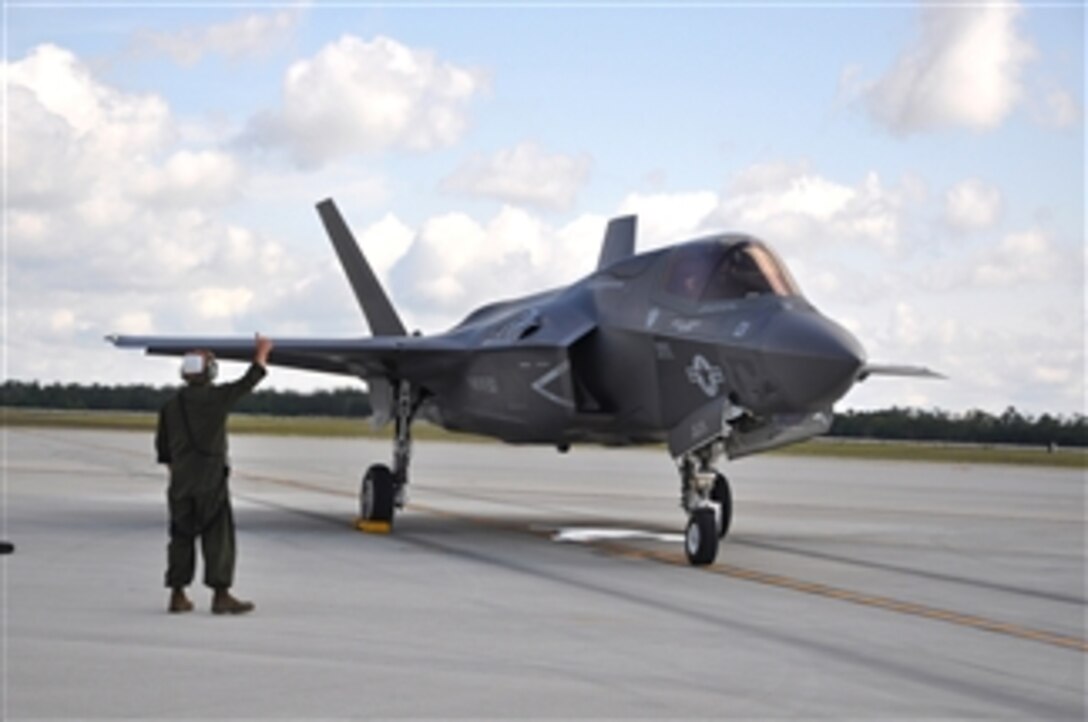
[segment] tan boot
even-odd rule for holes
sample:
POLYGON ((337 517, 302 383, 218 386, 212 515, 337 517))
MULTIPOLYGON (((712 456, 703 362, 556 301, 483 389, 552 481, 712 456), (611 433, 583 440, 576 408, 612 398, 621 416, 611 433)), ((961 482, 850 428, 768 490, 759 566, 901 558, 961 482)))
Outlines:
POLYGON ((252 602, 240 600, 234 597, 230 594, 228 589, 216 589, 214 592, 211 610, 213 614, 243 614, 251 611, 255 608, 252 602))
POLYGON ((168 609, 169 613, 183 613, 193 611, 193 605, 186 595, 183 588, 174 588, 171 593, 168 609))

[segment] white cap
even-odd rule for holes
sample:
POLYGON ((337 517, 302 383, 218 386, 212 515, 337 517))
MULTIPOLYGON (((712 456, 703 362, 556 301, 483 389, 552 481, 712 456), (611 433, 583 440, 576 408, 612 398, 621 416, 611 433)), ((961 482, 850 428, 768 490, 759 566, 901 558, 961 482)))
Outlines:
POLYGON ((189 353, 184 356, 181 367, 181 376, 196 376, 205 373, 205 358, 203 354, 197 353, 189 353))

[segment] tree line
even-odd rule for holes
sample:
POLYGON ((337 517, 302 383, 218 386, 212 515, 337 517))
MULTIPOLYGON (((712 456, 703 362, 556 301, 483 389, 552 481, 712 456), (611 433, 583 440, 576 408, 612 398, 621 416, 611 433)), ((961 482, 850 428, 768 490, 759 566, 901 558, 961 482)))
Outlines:
MULTIPOLYGON (((0 406, 79 410, 157 411, 177 390, 178 386, 122 385, 40 384, 36 382, 9 381, 0 386, 0 406)), ((367 392, 357 388, 342 388, 331 391, 320 390, 308 393, 262 389, 253 392, 244 397, 235 408, 237 412, 286 416, 366 417, 372 412, 367 392)))
MULTIPOLYGON (((1067 416, 1044 414, 1037 416, 1023 414, 1011 406, 998 416, 979 410, 958 414, 937 410, 922 410, 897 407, 878 411, 848 411, 836 413, 830 433, 833 437, 997 444, 1050 445, 1088 447, 1088 419, 1082 414, 1067 416)), ((176 390, 177 386, 48 384, 8 380, 0 388, 0 406, 87 410, 157 411, 176 390)), ((243 398, 237 408, 238 412, 288 416, 366 417, 372 412, 368 393, 358 387, 303 393, 292 391, 258 390, 243 398)))
POLYGON ((999 416, 975 409, 960 415, 937 410, 930 411, 902 408, 871 411, 847 411, 835 414, 830 434, 835 437, 987 444, 1003 444, 1088 447, 1088 419, 1082 414, 1067 417, 1044 414, 1037 416, 1026 415, 1010 406, 999 416))

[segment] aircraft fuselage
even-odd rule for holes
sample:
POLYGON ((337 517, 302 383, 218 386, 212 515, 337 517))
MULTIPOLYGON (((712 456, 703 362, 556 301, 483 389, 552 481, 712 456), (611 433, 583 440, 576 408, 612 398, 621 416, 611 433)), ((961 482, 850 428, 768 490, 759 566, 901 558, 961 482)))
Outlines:
POLYGON ((493 304, 475 312, 445 335, 458 344, 478 348, 454 382, 447 377, 428 390, 429 417, 450 429, 479 433, 518 443, 567 444, 584 441, 611 444, 651 443, 668 440, 669 433, 697 410, 716 404, 745 415, 752 429, 770 420, 824 413, 849 390, 865 360, 860 344, 847 330, 817 312, 791 283, 763 292, 733 293, 737 297, 708 298, 710 269, 703 269, 702 288, 688 289, 675 279, 685 256, 718 259, 740 244, 756 243, 745 236, 719 236, 628 258, 560 290, 493 304))

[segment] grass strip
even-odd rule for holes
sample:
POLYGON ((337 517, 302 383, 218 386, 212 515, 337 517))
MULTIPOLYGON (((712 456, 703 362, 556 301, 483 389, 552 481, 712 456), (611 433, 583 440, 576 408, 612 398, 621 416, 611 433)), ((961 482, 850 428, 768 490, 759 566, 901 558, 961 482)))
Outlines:
MULTIPOLYGON (((772 454, 880 461, 919 461, 962 464, 1006 464, 1088 469, 1088 453, 1079 449, 1060 449, 1050 452, 1044 448, 861 440, 833 438, 821 438, 773 451, 772 454)), ((341 437, 387 439, 392 436, 389 428, 374 430, 367 419, 332 417, 292 417, 256 415, 236 413, 230 416, 229 433, 337 438, 341 437)), ((22 426, 109 430, 141 430, 153 433, 157 420, 157 413, 148 412, 32 409, 0 407, 0 426, 22 426)), ((417 422, 413 427, 413 438, 424 441, 478 442, 491 443, 492 439, 475 435, 450 432, 425 422, 417 422)))

